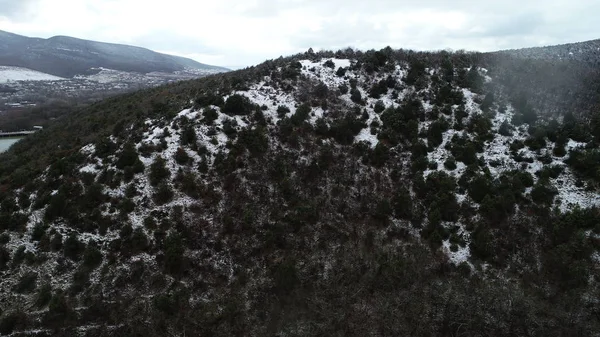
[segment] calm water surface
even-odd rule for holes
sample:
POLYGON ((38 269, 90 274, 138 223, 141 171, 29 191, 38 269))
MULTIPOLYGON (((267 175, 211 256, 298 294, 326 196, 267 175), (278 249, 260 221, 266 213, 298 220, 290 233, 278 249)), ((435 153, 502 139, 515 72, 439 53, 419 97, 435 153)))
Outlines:
POLYGON ((21 137, 16 137, 14 138, 0 138, 0 153, 5 151, 12 145, 21 139, 21 137))

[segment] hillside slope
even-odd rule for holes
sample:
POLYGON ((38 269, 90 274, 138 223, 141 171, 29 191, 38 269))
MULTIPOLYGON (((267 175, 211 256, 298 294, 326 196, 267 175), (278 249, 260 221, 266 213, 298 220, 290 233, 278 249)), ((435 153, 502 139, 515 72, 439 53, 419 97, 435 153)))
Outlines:
POLYGON ((0 66, 0 83, 6 83, 16 81, 54 81, 61 80, 62 78, 39 72, 23 68, 14 67, 10 67, 0 66))
POLYGON ((522 57, 530 59, 563 60, 569 60, 590 63, 594 65, 600 65, 600 39, 587 41, 553 46, 538 47, 508 50, 498 52, 512 55, 518 57, 522 57))
POLYGON ((171 73, 176 71, 193 70, 201 70, 208 73, 213 73, 227 71, 228 69, 203 64, 186 58, 158 53, 144 48, 85 40, 64 36, 57 36, 46 39, 30 38, 6 32, 0 31, 0 65, 26 68, 61 77, 72 77, 76 75, 87 75, 95 72, 94 68, 106 68, 120 71, 145 73, 156 72, 164 72, 171 73))
POLYGON ((518 335, 596 335, 600 329, 600 267, 599 182, 600 162, 597 94, 585 84, 571 86, 583 72, 591 81, 600 75, 577 63, 546 64, 499 54, 421 53, 387 48, 380 51, 345 51, 301 54, 267 62, 248 69, 170 85, 105 100, 65 118, 63 122, 29 137, 0 156, 0 262, 1 334, 85 336, 143 335, 286 336, 326 335, 345 336, 518 335), (542 69, 554 69, 557 77, 531 75, 542 69), (571 110, 545 109, 568 101, 571 110))

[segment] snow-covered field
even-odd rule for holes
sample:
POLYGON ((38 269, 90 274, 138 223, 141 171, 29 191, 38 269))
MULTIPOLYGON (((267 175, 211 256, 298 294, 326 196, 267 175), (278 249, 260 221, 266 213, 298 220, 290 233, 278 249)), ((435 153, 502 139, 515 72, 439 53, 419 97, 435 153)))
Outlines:
POLYGON ((52 75, 29 69, 25 68, 13 67, 0 66, 0 83, 7 83, 15 81, 57 81, 64 80, 64 78, 52 75))
POLYGON ((112 83, 135 82, 143 83, 146 82, 154 82, 168 80, 181 80, 195 78, 211 74, 214 72, 203 72, 201 69, 194 72, 183 71, 171 73, 154 72, 145 74, 141 73, 121 71, 105 68, 98 68, 96 74, 90 75, 79 75, 75 76, 75 79, 92 81, 100 83, 112 83))
MULTIPOLYGON (((213 74, 221 72, 217 70, 188 69, 171 73, 167 73, 155 72, 146 74, 133 72, 128 72, 104 68, 99 68, 97 73, 92 75, 78 75, 73 78, 76 80, 84 80, 96 82, 103 84, 109 83, 130 82, 135 82, 144 83, 149 81, 154 82, 163 82, 166 80, 181 80, 195 78, 213 74)), ((23 81, 56 81, 69 80, 64 78, 25 68, 6 66, 0 66, 0 84, 23 81)))
POLYGON ((5 66, 0 66, 0 83, 7 83, 15 81, 54 81, 63 80, 63 78, 40 72, 25 68, 5 66))

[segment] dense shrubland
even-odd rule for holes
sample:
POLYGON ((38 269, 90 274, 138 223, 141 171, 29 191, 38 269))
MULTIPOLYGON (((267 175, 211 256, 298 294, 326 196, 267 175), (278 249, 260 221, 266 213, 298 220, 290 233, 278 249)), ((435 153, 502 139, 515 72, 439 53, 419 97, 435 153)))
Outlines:
POLYGON ((574 179, 580 193, 596 191, 599 180, 598 139, 598 116, 593 80, 600 77, 591 65, 565 61, 533 61, 502 54, 452 53, 422 53, 388 48, 378 51, 310 52, 267 62, 245 70, 155 88, 105 100, 66 116, 63 120, 15 145, 0 161, 0 269, 3 276, 0 328, 2 334, 39 329, 42 335, 73 335, 76 329, 89 336, 130 335, 538 335, 594 335, 600 328, 598 249, 600 230, 597 207, 562 207, 558 180, 574 179), (247 96, 262 81, 271 88, 268 106, 247 96), (335 59, 353 59, 348 67, 336 67, 335 59), (497 139, 503 156, 490 156, 497 139), (307 61, 322 62, 322 67, 302 65, 307 61), (519 165, 511 169, 503 162, 510 159, 519 165), (570 141, 587 145, 568 149, 570 141), (501 123, 497 116, 513 116, 501 123), (296 104, 286 104, 287 94, 296 104))

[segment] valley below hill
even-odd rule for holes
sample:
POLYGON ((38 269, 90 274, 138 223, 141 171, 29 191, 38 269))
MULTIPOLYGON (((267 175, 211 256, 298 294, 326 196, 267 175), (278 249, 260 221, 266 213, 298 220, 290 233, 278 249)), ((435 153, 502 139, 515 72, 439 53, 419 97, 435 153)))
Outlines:
POLYGON ((6 32, 0 31, 0 130, 11 131, 30 129, 35 125, 46 126, 53 120, 69 113, 78 106, 86 105, 114 95, 224 72, 229 69, 199 63, 190 59, 158 53, 144 48, 77 39, 70 37, 60 36, 47 39, 31 38, 6 32))

